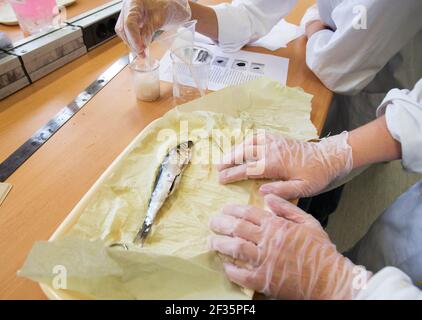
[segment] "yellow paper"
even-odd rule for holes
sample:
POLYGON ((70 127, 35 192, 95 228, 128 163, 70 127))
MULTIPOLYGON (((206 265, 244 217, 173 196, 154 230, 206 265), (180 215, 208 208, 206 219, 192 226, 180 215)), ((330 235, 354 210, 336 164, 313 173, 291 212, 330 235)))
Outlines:
POLYGON ((12 187, 12 185, 7 183, 0 183, 0 205, 1 205, 10 191, 12 187))
POLYGON ((283 87, 277 82, 264 78, 258 80, 249 82, 243 85, 228 88, 214 93, 180 106, 178 110, 189 112, 199 110, 204 110, 223 114, 242 119, 251 123, 254 128, 263 128, 272 129, 286 136, 304 141, 318 138, 317 130, 310 120, 311 106, 312 95, 306 93, 300 88, 295 88, 283 87))
POLYGON ((53 244, 41 243, 35 247, 21 271, 21 275, 52 285, 54 277, 50 270, 56 265, 64 265, 68 271, 68 290, 77 291, 95 298, 202 299, 250 299, 249 295, 225 279, 220 258, 208 249, 207 239, 210 234, 208 223, 210 216, 219 213, 224 204, 250 204, 259 205, 260 198, 257 194, 258 181, 246 181, 224 186, 219 184, 213 160, 232 146, 221 143, 220 136, 229 136, 240 142, 251 129, 267 128, 303 140, 316 138, 316 131, 309 119, 311 96, 297 89, 282 88, 275 82, 262 79, 242 86, 225 89, 172 110, 142 133, 132 144, 129 153, 114 166, 112 171, 93 192, 80 213, 80 218, 67 234, 67 240, 53 244), (158 167, 168 150, 188 138, 194 142, 193 155, 177 189, 168 199, 159 213, 144 248, 131 244, 144 219, 158 167), (112 243, 127 243, 131 251, 103 248, 112 243), (101 277, 94 275, 99 267, 101 271, 101 277))

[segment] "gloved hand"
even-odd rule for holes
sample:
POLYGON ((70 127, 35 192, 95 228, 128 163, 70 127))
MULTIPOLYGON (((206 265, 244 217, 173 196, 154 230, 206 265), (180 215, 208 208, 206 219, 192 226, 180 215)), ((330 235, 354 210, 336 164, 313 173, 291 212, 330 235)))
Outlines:
POLYGON ((224 208, 222 214, 213 217, 210 221, 210 228, 219 235, 210 236, 209 242, 211 249, 235 259, 235 263, 225 263, 224 268, 229 279, 241 286, 261 292, 270 297, 281 299, 353 299, 357 293, 365 287, 366 283, 372 275, 364 267, 356 266, 349 260, 340 254, 320 225, 313 217, 292 204, 274 195, 267 195, 265 199, 266 204, 274 213, 253 207, 231 205, 224 208))
POLYGON ((123 0, 122 9, 115 28, 117 34, 130 48, 137 55, 144 57, 144 52, 152 40, 153 33, 159 29, 166 30, 191 19, 191 10, 187 0, 123 0))
POLYGON ((348 132, 342 134, 323 139, 319 142, 303 142, 287 138, 280 135, 270 133, 260 134, 246 138, 244 142, 234 147, 231 152, 223 157, 222 162, 217 167, 220 183, 225 184, 241 180, 266 178, 280 181, 265 184, 260 187, 261 194, 275 194, 287 199, 294 199, 314 195, 320 192, 334 180, 348 174, 353 168, 352 150, 348 143, 348 132))

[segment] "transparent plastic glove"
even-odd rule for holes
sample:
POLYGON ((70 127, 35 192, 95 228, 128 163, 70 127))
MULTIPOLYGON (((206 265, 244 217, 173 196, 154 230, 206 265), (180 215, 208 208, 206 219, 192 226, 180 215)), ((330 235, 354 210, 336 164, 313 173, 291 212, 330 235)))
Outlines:
POLYGON ((152 40, 154 32, 160 29, 165 30, 169 29, 189 20, 191 16, 191 11, 187 0, 124 0, 121 12, 115 27, 115 31, 119 36, 130 48, 134 53, 142 57, 146 56, 144 52, 152 40))
POLYGON ((230 153, 224 156, 221 163, 217 167, 220 183, 224 184, 249 179, 259 179, 264 178, 278 181, 264 184, 260 188, 261 194, 275 194, 286 199, 293 199, 312 196, 322 191, 333 181, 347 175, 353 168, 352 150, 348 143, 348 132, 342 134, 323 139, 319 142, 302 142, 297 140, 289 139, 277 134, 267 133, 260 134, 246 138, 244 142, 234 147, 230 153))
POLYGON ((210 236, 209 243, 211 249, 235 259, 233 263, 224 263, 224 269, 229 279, 239 285, 265 294, 270 297, 280 299, 351 299, 356 296, 358 292, 364 288, 372 274, 363 267, 354 265, 351 261, 340 254, 318 222, 311 216, 292 204, 274 195, 267 195, 265 199, 266 204, 274 213, 253 207, 231 205, 224 208, 222 214, 213 217, 210 221, 210 228, 219 235, 210 236))

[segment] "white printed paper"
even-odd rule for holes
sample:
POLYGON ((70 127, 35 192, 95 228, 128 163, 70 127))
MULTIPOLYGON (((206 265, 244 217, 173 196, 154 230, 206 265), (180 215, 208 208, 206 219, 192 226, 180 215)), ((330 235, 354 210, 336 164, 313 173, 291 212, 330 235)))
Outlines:
MULTIPOLYGON (((214 45, 207 45, 201 44, 201 46, 206 48, 212 52, 213 56, 210 72, 208 89, 213 90, 219 90, 226 87, 234 85, 239 85, 265 76, 277 81, 282 85, 286 85, 288 70, 289 59, 276 56, 245 51, 242 50, 235 53, 225 53, 218 47, 214 45)), ((160 80, 165 81, 172 82, 173 77, 172 70, 172 64, 170 56, 170 52, 167 52, 160 61, 160 80)))

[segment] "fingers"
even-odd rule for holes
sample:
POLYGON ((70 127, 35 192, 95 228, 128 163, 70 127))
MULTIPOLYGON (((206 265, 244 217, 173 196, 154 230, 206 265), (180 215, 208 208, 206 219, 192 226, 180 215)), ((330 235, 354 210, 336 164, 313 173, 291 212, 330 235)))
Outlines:
POLYGON ((230 237, 219 235, 214 235, 209 238, 209 245, 210 249, 211 249, 235 259, 243 261, 253 265, 259 264, 259 254, 258 247, 252 243, 243 239, 230 237))
POLYGON ((223 235, 234 237, 238 237, 256 244, 259 242, 261 230, 258 226, 247 221, 229 215, 221 214, 211 218, 210 223, 210 228, 216 233, 223 235))
POLYGON ((256 291, 261 291, 261 287, 259 283, 258 277, 257 277, 255 272, 250 270, 245 269, 229 263, 225 263, 224 266, 225 272, 228 278, 233 282, 243 287, 255 290, 256 291))
POLYGON ((284 199, 291 200, 300 198, 305 196, 309 196, 309 184, 307 181, 299 180, 291 180, 287 181, 280 181, 264 184, 260 187, 259 191, 264 195, 269 194, 274 194, 284 199))
POLYGON ((148 37, 145 36, 145 32, 149 30, 147 23, 146 24, 145 10, 142 5, 135 5, 130 2, 124 2, 122 9, 115 27, 116 34, 128 45, 132 52, 139 56, 143 56, 147 41, 148 41, 148 37))
POLYGON ((243 164, 230 168, 224 170, 219 173, 219 182, 222 184, 228 184, 233 182, 247 180, 247 164, 243 164))
POLYGON ((226 205, 222 211, 224 214, 243 219, 252 223, 259 226, 261 225, 263 220, 272 216, 269 212, 261 209, 249 206, 231 205, 226 205))
POLYGON ((283 199, 272 194, 268 194, 270 195, 265 196, 265 202, 268 207, 272 210, 272 212, 281 217, 296 223, 305 223, 309 215, 303 211, 295 205, 283 199))
POLYGON ((224 170, 224 169, 232 167, 236 165, 242 164, 247 161, 257 160, 263 156, 262 151, 265 147, 264 145, 256 145, 260 139, 255 135, 250 135, 252 136, 247 137, 243 142, 233 147, 230 152, 226 154, 222 157, 221 162, 217 167, 217 170, 220 171, 224 170))
POLYGON ((265 178, 266 159, 264 158, 258 161, 253 161, 249 162, 236 166, 222 170, 219 174, 219 182, 222 184, 228 184, 234 182, 246 180, 251 179, 258 179, 265 178))
POLYGON ((141 17, 136 13, 130 13, 126 18, 124 24, 124 31, 127 42, 130 48, 134 53, 138 55, 142 54, 145 48, 144 41, 141 36, 141 28, 144 28, 141 24, 141 17))

